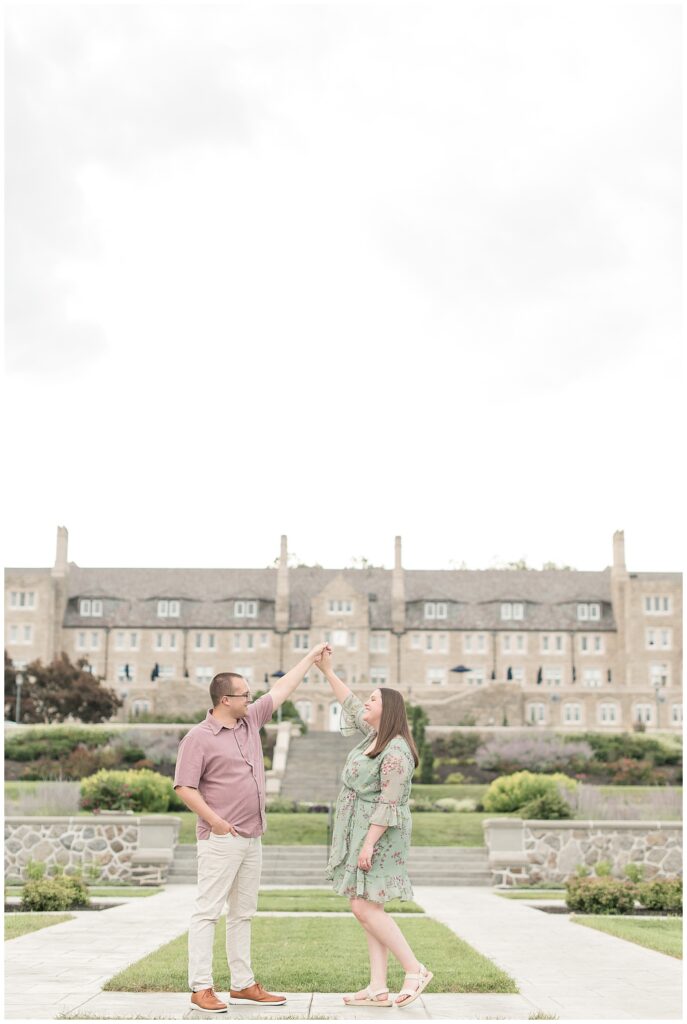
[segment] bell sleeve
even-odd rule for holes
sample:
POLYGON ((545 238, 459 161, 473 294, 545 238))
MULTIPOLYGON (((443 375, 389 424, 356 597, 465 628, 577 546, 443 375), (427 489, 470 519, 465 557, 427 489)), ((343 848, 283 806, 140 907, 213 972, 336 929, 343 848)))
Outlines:
POLYGON ((369 820, 369 824, 374 824, 390 827, 399 826, 398 806, 403 796, 406 785, 411 773, 410 765, 406 757, 392 750, 383 757, 380 769, 381 790, 379 800, 369 820))
POLYGON ((352 692, 342 703, 342 709, 340 721, 340 731, 343 736, 352 736, 356 731, 360 731, 363 735, 367 735, 375 731, 363 719, 364 709, 364 705, 352 692))

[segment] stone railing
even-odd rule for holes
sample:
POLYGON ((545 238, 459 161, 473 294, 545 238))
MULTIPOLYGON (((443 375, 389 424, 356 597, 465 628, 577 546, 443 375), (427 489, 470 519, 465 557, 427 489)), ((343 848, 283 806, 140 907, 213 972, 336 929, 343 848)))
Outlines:
POLYGON ((180 827, 180 819, 172 816, 152 815, 135 816, 116 812, 102 812, 96 815, 65 817, 9 817, 5 819, 5 878, 7 883, 26 880, 26 866, 31 861, 42 862, 48 870, 59 865, 67 875, 81 870, 88 881, 90 868, 98 868, 101 882, 148 885, 164 883, 172 861, 180 827))
POLYGON ((266 792, 268 796, 280 793, 286 766, 292 733, 298 734, 300 730, 298 726, 289 721, 283 721, 277 727, 277 737, 273 754, 272 768, 266 772, 266 792))
POLYGON ((592 868, 599 861, 610 860, 612 877, 624 877, 624 868, 629 862, 644 865, 646 880, 682 874, 682 822, 546 820, 525 820, 514 817, 483 820, 490 869, 494 876, 494 884, 504 886, 557 882, 561 883, 574 874, 578 863, 592 868))

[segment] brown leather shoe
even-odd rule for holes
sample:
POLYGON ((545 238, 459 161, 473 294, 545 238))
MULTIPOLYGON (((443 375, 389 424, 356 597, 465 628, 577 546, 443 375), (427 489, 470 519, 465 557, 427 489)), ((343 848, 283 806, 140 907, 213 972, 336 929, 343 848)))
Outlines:
POLYGON ((191 993, 191 1007, 202 1011, 219 1013, 227 1011, 228 1005, 217 998, 212 988, 206 989, 191 993))
POLYGON ((241 990, 230 989, 230 996, 229 1001, 232 1005, 243 1004, 251 1004, 282 1005, 286 1003, 286 997, 269 993, 258 982, 241 990))

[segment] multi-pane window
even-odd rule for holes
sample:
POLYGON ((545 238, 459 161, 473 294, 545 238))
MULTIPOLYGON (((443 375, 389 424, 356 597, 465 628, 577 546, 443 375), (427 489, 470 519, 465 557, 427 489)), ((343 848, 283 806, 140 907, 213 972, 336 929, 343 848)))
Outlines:
POLYGON ((309 649, 309 634, 300 632, 293 634, 293 650, 302 650, 304 651, 309 649))
POLYGON ((603 685, 602 674, 602 669, 591 668, 589 669, 585 669, 583 675, 583 686, 589 688, 599 688, 603 685))
POLYGON ((464 651, 468 653, 473 652, 484 652, 486 648, 486 641, 485 634, 482 633, 478 634, 465 634, 463 640, 464 651))
POLYGON ((579 646, 580 652, 584 654, 591 653, 603 653, 603 639, 601 635, 593 635, 581 634, 579 638, 579 646))
POLYGON ((424 617, 427 619, 447 619, 447 603, 443 602, 425 602, 424 607, 424 617))
POLYGON ((667 663, 652 663, 650 666, 650 684, 653 686, 665 686, 668 684, 669 676, 669 667, 667 663))
POLYGON ((505 602, 501 604, 501 610, 500 614, 502 620, 522 620, 524 617, 524 603, 505 602))
POLYGON ((333 646, 344 647, 347 645, 347 639, 348 635, 346 630, 334 630, 332 635, 333 639, 333 646))
POLYGON ((540 640, 542 653, 562 653, 565 648, 565 638, 563 634, 542 634, 540 640))
POLYGON ((370 633, 370 653, 386 653, 388 650, 388 638, 387 634, 379 633, 370 633))
POLYGON ((129 663, 125 663, 121 664, 117 664, 116 673, 117 680, 121 683, 134 680, 135 678, 135 666, 129 663))
POLYGON ((671 720, 672 724, 679 725, 683 725, 683 706, 680 702, 679 704, 671 704, 671 720))
POLYGON ((306 723, 310 723, 312 718, 312 705, 310 701, 301 700, 303 701, 297 701, 295 705, 296 709, 301 720, 306 723))
MULTIPOLYGON (((177 641, 177 637, 175 633, 165 634, 161 632, 155 633, 154 648, 156 650, 162 650, 164 647, 165 636, 167 636, 167 646, 171 649, 176 649, 177 641)), ((121 632, 117 634, 118 638, 125 636, 121 632)))
POLYGON ((240 650, 242 645, 241 640, 241 632, 234 632, 233 637, 232 646, 234 651, 240 650))
POLYGON ((353 610, 353 605, 351 600, 345 600, 332 599, 328 601, 328 612, 332 614, 352 614, 353 610))
POLYGON ((421 649, 421 634, 417 633, 413 633, 411 636, 411 649, 421 649))
POLYGON ((644 600, 644 610, 646 614, 670 614, 671 610, 671 598, 666 595, 645 595, 644 600))
POLYGON ((159 665, 159 678, 166 679, 175 677, 175 665, 159 665))
POLYGON ((597 712, 599 722, 603 724, 614 724, 618 722, 619 718, 617 705, 615 703, 603 702, 599 704, 597 712))
POLYGON ((581 722, 581 705, 576 702, 566 702, 563 706, 563 720, 565 724, 573 723, 581 722))
POLYGON ((582 621, 587 620, 599 620, 601 607, 599 603, 578 603, 577 608, 577 618, 582 621))
POLYGON ((157 603, 157 617, 179 617, 180 611, 180 602, 177 600, 159 600, 157 603))
POLYGON ((260 634, 260 647, 265 648, 269 646, 269 634, 264 632, 260 634))
POLYGON ((483 669, 474 669, 465 674, 466 682, 469 685, 482 686, 485 681, 485 673, 483 669))
POLYGON ((644 704, 636 704, 634 708, 635 714, 634 720, 640 722, 647 724, 651 724, 653 721, 653 705, 649 703, 644 704))
POLYGON ((354 631, 349 631, 347 638, 347 646, 349 650, 357 650, 357 633, 354 631))
POLYGON ((668 628, 662 629, 653 629, 646 629, 646 649, 657 648, 668 650, 672 648, 672 629, 668 628))
POLYGON ((17 625, 12 623, 9 628, 9 641, 13 644, 31 644, 33 641, 33 626, 30 624, 17 625))
POLYGON ((512 681, 520 684, 524 684, 526 680, 525 671, 524 667, 516 667, 511 669, 511 675, 512 681))
POLYGON ((378 687, 387 685, 388 679, 388 669, 385 667, 375 667, 370 669, 370 681, 372 686, 378 687))
POLYGON ((246 633, 246 646, 247 650, 251 651, 255 649, 255 635, 252 633, 246 633))
POLYGON ((10 608, 16 608, 35 609, 35 591, 11 591, 10 596, 10 608))
POLYGON ((258 601, 235 601, 234 606, 234 613, 235 617, 243 617, 250 618, 257 616, 258 601))
POLYGON ((528 706, 528 720, 534 724, 544 722, 546 717, 546 709, 544 703, 530 703, 528 706))
POLYGON ((85 599, 81 598, 79 604, 79 614, 83 617, 102 617, 103 611, 103 604, 102 600, 92 599, 85 599))
POLYGON ((198 683, 209 684, 214 676, 214 671, 212 667, 204 666, 200 666, 195 669, 196 679, 198 683))
POLYGON ((80 650, 98 650, 100 647, 100 633, 93 631, 79 631, 76 636, 76 647, 80 650))
POLYGON ((548 686, 560 686, 562 683, 562 674, 563 676, 562 668, 555 666, 547 666, 543 668, 543 681, 548 686))
POLYGON ((446 678, 446 673, 445 669, 439 667, 427 668, 427 683, 430 685, 441 685, 445 684, 446 678))
POLYGON ((138 633, 136 632, 118 631, 115 635, 115 650, 123 650, 127 649, 136 650, 138 649, 138 633))
POLYGON ((512 652, 523 653, 526 651, 525 636, 524 634, 502 634, 502 652, 507 653, 512 652))

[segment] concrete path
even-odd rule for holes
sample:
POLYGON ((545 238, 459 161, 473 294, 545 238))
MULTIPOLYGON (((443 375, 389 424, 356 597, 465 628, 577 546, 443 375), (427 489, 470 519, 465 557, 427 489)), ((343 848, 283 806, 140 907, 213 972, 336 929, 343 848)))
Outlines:
POLYGON ((523 901, 503 899, 489 890, 466 887, 452 889, 448 900, 445 888, 414 887, 415 899, 430 916, 447 925, 464 940, 514 978, 523 997, 542 1011, 566 1019, 600 1020, 619 1019, 652 1020, 681 1018, 682 990, 682 961, 624 940, 572 922, 566 915, 549 914, 523 901))
MULTIPOLYGON (((414 887, 418 904, 514 978, 521 994, 445 994, 429 992, 405 1010, 345 1008, 339 994, 291 993, 285 1006, 273 1008, 233 1007, 218 1020, 252 1018, 297 1018, 384 1019, 402 1013, 404 1019, 526 1019, 540 1010, 563 1019, 648 1020, 680 1018, 682 961, 570 922, 566 916, 547 914, 521 901, 501 899, 488 888, 468 887, 414 887)), ((188 993, 122 993, 101 991, 103 984, 116 973, 186 931, 196 887, 178 885, 156 896, 135 900, 102 913, 82 912, 73 920, 5 943, 6 1019, 54 1018, 60 1015, 130 1019, 206 1019, 210 1016, 191 1009, 188 993)))

